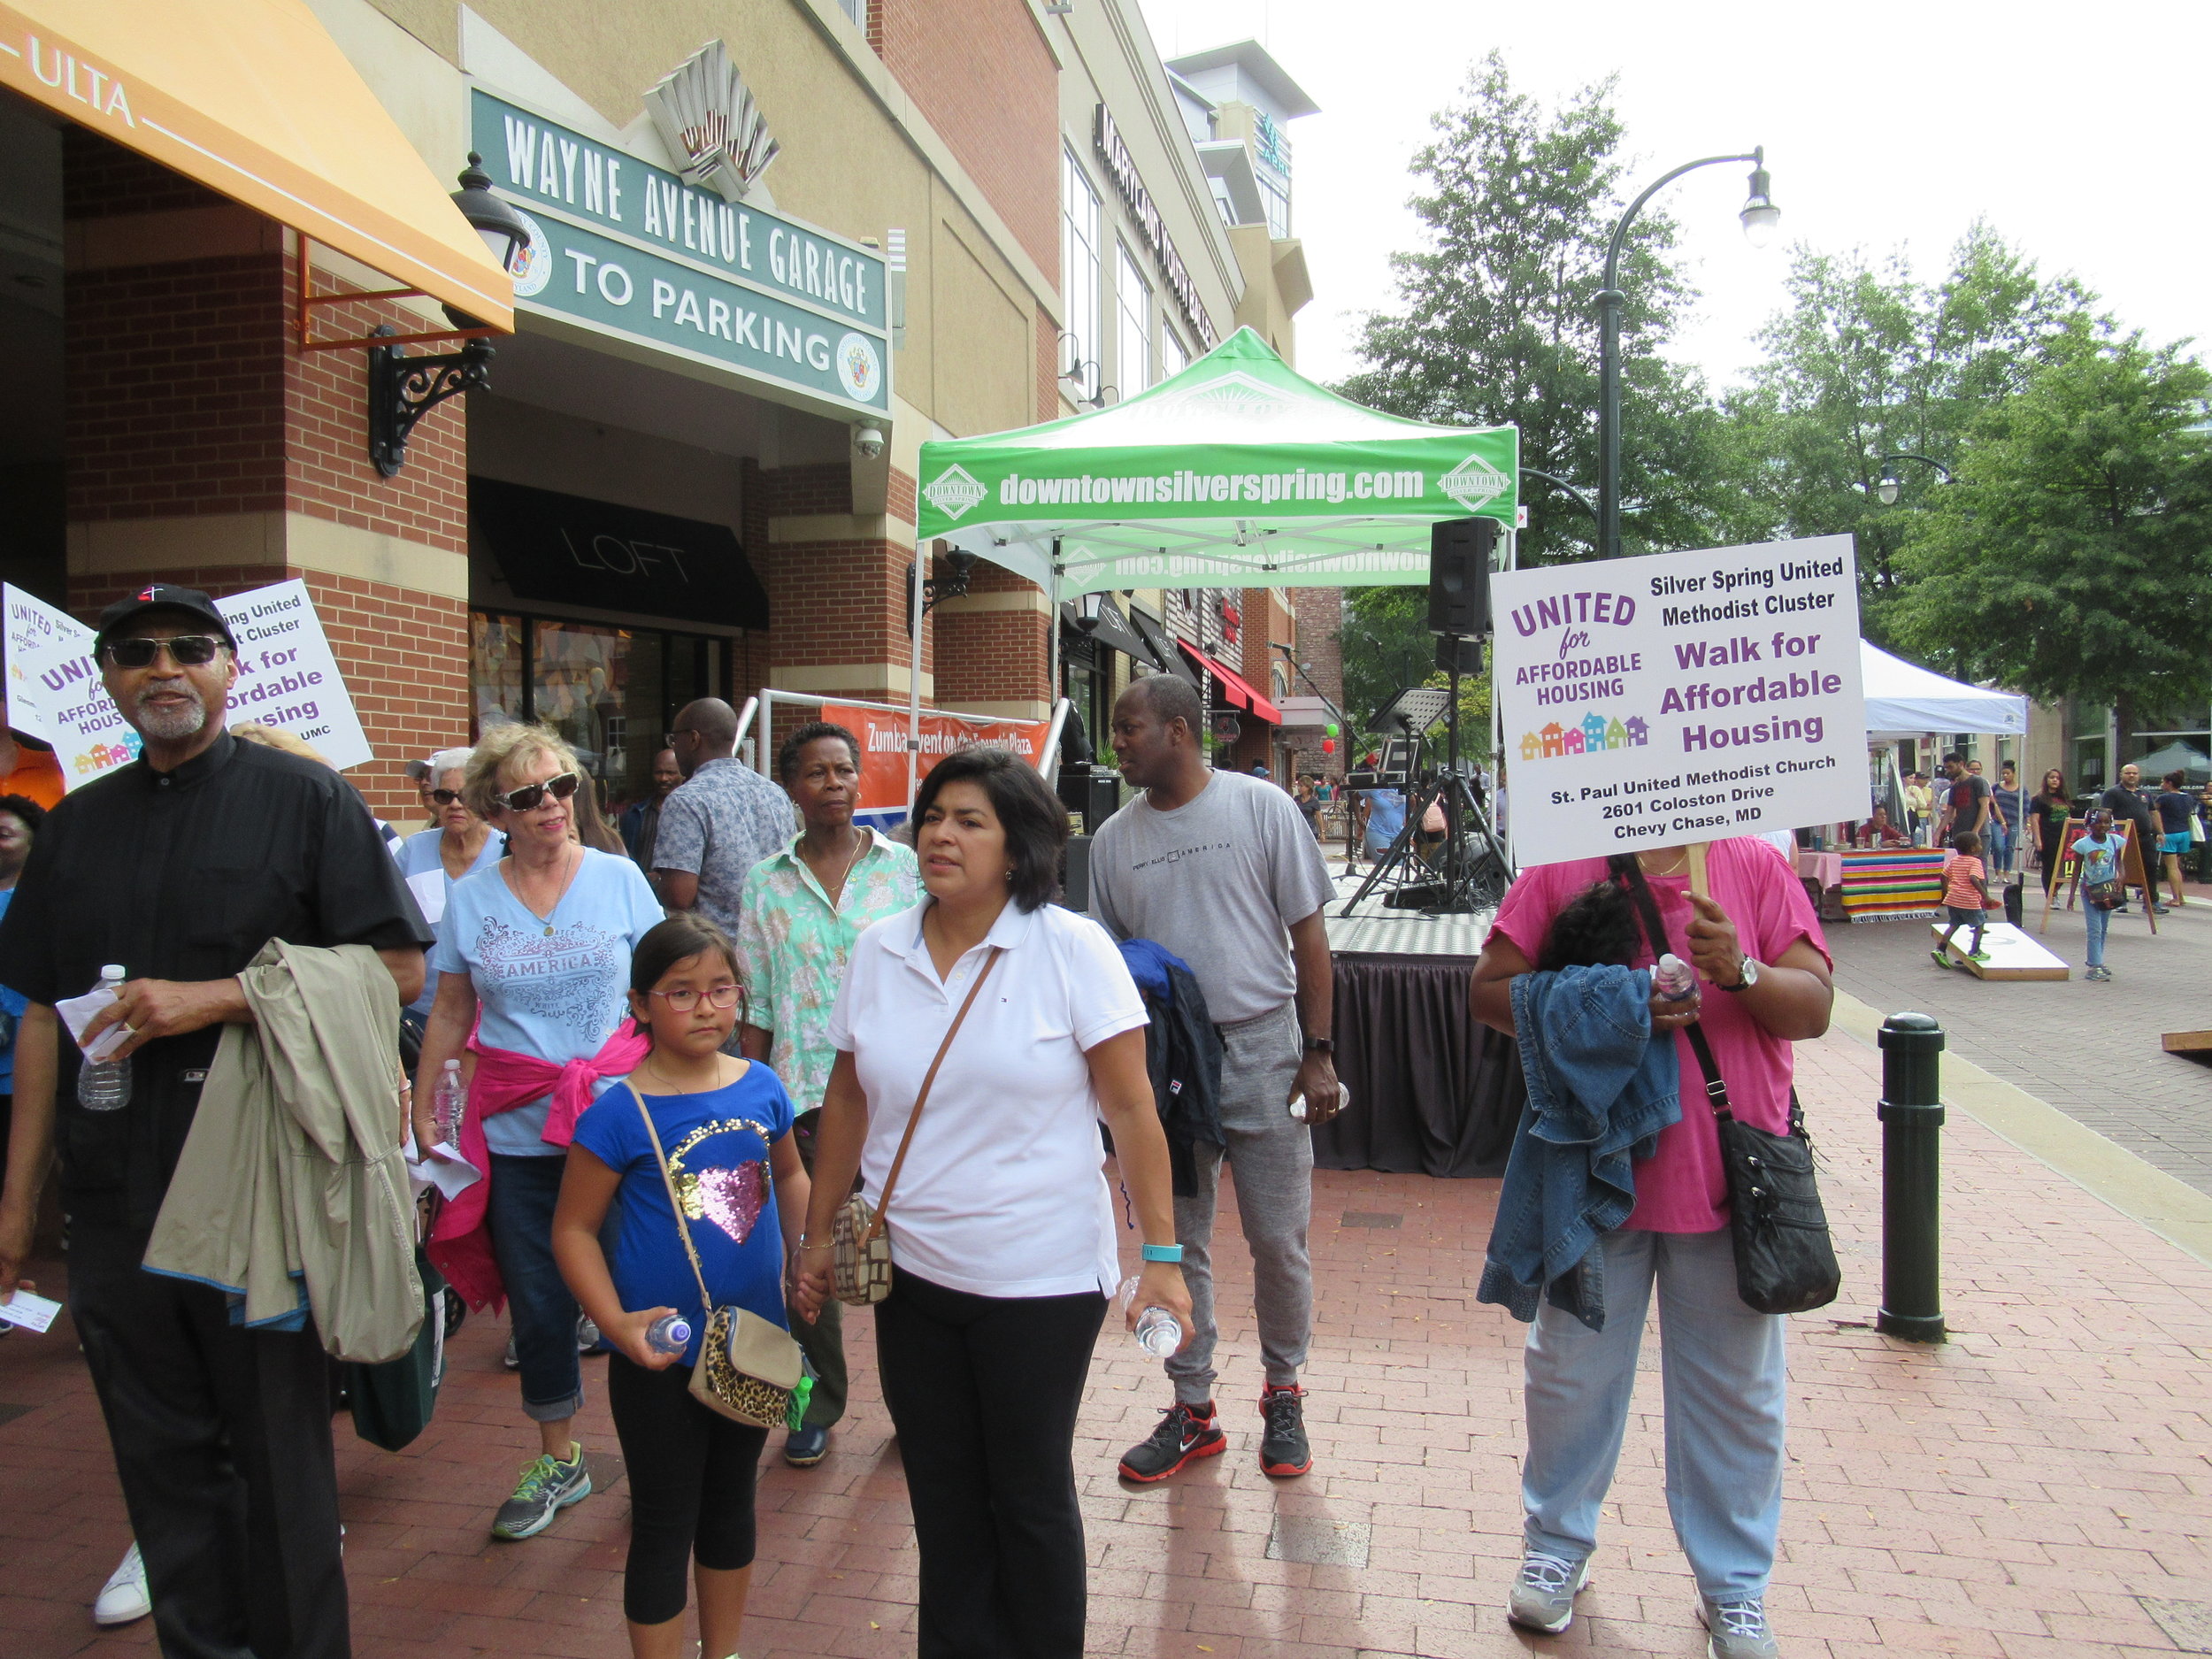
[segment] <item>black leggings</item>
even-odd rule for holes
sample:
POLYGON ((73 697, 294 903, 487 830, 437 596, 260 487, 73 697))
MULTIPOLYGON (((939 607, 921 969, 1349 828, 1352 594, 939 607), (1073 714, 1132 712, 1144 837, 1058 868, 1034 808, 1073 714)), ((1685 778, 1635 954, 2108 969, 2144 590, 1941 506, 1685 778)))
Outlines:
POLYGON ((1072 1463, 1075 1422, 1106 1302, 1099 1292, 1037 1298, 991 1298, 946 1288, 897 1269, 890 1294, 876 1310, 877 1346, 886 1401, 899 1437, 920 1558, 918 1659, 1080 1659, 1084 1647, 1087 1565, 1072 1463))
POLYGON ((646 1371, 618 1353, 609 1356, 608 1395, 632 1490, 632 1534, 626 1563, 624 1601, 626 1617, 636 1624, 655 1625, 682 1615, 688 1601, 687 1568, 692 1560, 710 1571, 733 1571, 750 1565, 755 1556, 755 1483, 767 1431, 724 1418, 698 1402, 688 1392, 691 1367, 681 1361, 664 1371, 646 1371))

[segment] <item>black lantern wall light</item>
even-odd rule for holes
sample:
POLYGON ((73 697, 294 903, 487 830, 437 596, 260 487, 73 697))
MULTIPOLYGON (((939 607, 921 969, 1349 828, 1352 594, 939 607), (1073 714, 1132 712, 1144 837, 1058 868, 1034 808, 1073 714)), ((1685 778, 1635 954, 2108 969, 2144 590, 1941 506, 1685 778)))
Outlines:
MULTIPOLYGON (((309 237, 299 236, 299 347, 303 350, 367 346, 367 449, 371 461, 382 476, 394 477, 405 466, 408 441, 416 424, 432 409, 456 395, 488 387, 488 365, 495 354, 488 340, 499 332, 449 305, 442 306, 451 328, 404 334, 381 325, 366 336, 323 342, 310 339, 311 319, 315 309, 373 300, 419 297, 423 290, 409 288, 318 295, 313 292, 309 237), (410 357, 407 344, 460 341, 458 351, 410 357)), ((532 239, 530 227, 515 210, 494 193, 480 154, 472 151, 451 200, 509 275, 518 275, 528 259, 532 239)))

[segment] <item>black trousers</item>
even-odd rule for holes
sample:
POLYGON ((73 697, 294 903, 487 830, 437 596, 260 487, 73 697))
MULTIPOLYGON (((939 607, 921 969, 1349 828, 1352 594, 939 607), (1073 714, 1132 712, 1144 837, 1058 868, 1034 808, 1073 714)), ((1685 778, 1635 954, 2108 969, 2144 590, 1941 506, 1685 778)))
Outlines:
POLYGON ((693 1560, 710 1571, 736 1571, 752 1563, 755 1555, 755 1486, 767 1430, 735 1422, 707 1409, 688 1393, 692 1367, 681 1362, 663 1371, 648 1371, 617 1352, 609 1356, 609 1401, 632 1490, 632 1532, 625 1578, 625 1617, 640 1624, 660 1624, 683 1614, 688 1600, 688 1567, 693 1560))
POLYGON ((349 1634, 331 1428, 327 1362, 317 1332, 250 1332, 230 1324, 222 1292, 142 1270, 149 1232, 78 1221, 71 1237, 69 1302, 105 1418, 132 1525, 145 1563, 157 1639, 165 1659, 347 1659, 349 1634))
POLYGON ((918 1659, 1079 1659, 1084 1650, 1087 1563, 1072 1465, 1072 1441, 1083 1387, 1107 1302, 1100 1293, 1023 1299, 989 1298, 942 1287, 900 1269, 876 1315, 878 1352, 886 1401, 900 1439, 920 1557, 918 1659))

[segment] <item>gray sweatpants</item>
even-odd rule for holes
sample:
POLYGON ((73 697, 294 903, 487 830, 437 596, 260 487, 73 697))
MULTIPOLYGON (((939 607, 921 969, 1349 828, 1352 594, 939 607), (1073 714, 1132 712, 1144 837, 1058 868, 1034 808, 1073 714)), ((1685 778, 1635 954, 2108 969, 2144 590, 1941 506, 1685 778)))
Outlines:
POLYGON ((1193 1334, 1187 1345, 1165 1363, 1179 1402, 1195 1405, 1211 1400, 1217 1374, 1213 1361, 1217 1335, 1210 1255, 1220 1166, 1225 1156, 1233 1167, 1238 1211, 1255 1270, 1255 1304, 1266 1383, 1293 1385, 1306 1357, 1311 1324, 1312 1283, 1308 1249, 1313 1165, 1311 1131, 1287 1116, 1286 1099, 1302 1059, 1302 1043, 1294 1003, 1225 1032, 1222 1115, 1227 1148, 1195 1148, 1198 1191, 1174 1202, 1177 1237, 1183 1248, 1183 1271, 1193 1302, 1193 1334))

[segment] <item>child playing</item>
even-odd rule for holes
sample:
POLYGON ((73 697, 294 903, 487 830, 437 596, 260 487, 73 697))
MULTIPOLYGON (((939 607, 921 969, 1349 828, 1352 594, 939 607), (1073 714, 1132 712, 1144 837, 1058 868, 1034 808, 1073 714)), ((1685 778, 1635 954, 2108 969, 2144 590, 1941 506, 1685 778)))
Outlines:
POLYGON ((633 1519, 624 1589, 634 1659, 675 1659, 682 1653, 687 1563, 695 1569, 703 1655, 716 1659, 736 1654, 755 1550, 754 1479, 768 1432, 712 1413, 687 1392, 710 1309, 701 1302, 699 1275, 717 1305, 736 1304, 786 1329, 785 1265, 808 1209, 809 1185, 790 1133, 795 1110, 781 1082, 764 1065, 722 1054, 740 1014, 741 979, 732 942, 712 923, 681 914, 648 930, 633 954, 631 1005, 653 1048, 634 1073, 602 1095, 578 1121, 552 1228, 555 1256, 570 1288, 611 1345, 608 1394, 632 1488, 633 1519), (672 1311, 690 1325, 690 1343, 680 1356, 648 1346, 647 1328, 672 1311), (677 1216, 641 1106, 650 1117, 686 1215, 677 1216), (611 1205, 619 1213, 611 1260, 599 1236, 611 1205), (696 1275, 678 1227, 687 1227, 700 1265, 696 1275))
POLYGON ((1945 899, 1948 925, 1932 954, 1937 966, 1949 968, 1948 947, 1960 926, 1970 926, 1972 930, 1968 954, 1971 960, 1982 963, 1990 959, 1982 949, 1988 898, 1984 866, 1978 856, 1982 845, 1977 833, 1963 830, 1952 836, 1951 844, 1956 855, 1947 868, 1945 899))
POLYGON ((2085 833, 2073 843, 2070 849, 2081 861, 2079 882, 2087 940, 2087 966, 2084 978, 2089 981, 2109 981, 2113 975, 2103 964, 2104 948, 2111 910, 2124 899, 2125 890, 2119 881, 2119 861, 2124 843, 2113 832, 2114 814, 2109 809, 2097 808, 2089 812, 2085 833))

